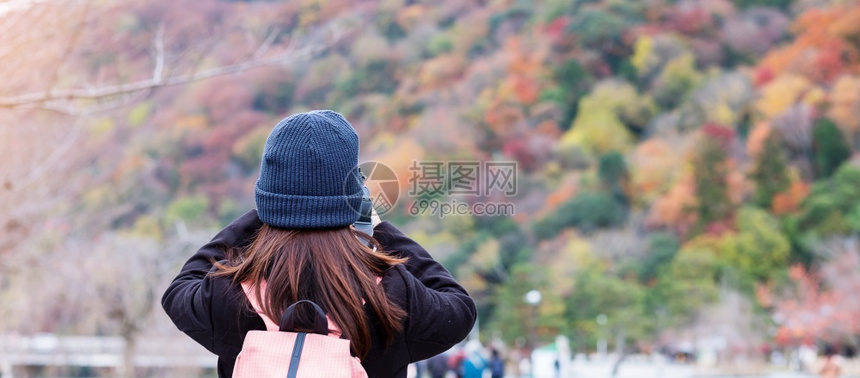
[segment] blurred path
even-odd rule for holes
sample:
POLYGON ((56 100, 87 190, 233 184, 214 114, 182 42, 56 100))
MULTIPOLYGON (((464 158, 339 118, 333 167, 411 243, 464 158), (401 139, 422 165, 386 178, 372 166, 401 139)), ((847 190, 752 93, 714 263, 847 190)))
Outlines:
MULTIPOLYGON (((770 373, 759 375, 720 375, 715 372, 693 366, 631 361, 625 363, 620 366, 618 374, 615 378, 717 378, 740 377, 781 378, 813 378, 813 375, 786 372, 770 373)), ((612 362, 585 362, 576 361, 570 368, 570 374, 563 378, 611 378, 612 362)))

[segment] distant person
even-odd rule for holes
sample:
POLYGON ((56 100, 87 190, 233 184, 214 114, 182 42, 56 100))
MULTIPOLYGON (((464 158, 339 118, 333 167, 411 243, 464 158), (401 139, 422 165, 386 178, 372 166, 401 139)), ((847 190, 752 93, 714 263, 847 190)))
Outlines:
POLYGON ((462 378, 482 378, 487 362, 481 354, 481 345, 479 341, 474 340, 468 342, 464 348, 465 350, 465 355, 462 364, 462 378))
POLYGON ((518 366, 520 376, 524 376, 531 377, 532 371, 532 363, 530 357, 525 357, 520 359, 518 366))
POLYGON ((526 374, 520 370, 521 361, 525 359, 524 357, 524 353, 521 346, 517 346, 516 348, 512 349, 508 355, 508 359, 510 362, 509 366, 513 369, 508 373, 514 377, 520 377, 526 374))
POLYGON ((425 366, 425 359, 420 361, 415 362, 411 365, 413 365, 415 370, 415 374, 414 377, 417 378, 421 378, 424 376, 425 366))
POLYGON ((505 374, 505 365, 504 361, 500 356, 498 350, 493 349, 491 354, 491 358, 489 363, 489 367, 491 375, 491 378, 503 378, 505 374))
POLYGON ((448 363, 448 357, 444 354, 439 354, 427 360, 426 366, 431 378, 444 378, 446 374, 449 370, 448 363))
POLYGON ((246 334, 252 330, 266 331, 268 325, 281 318, 288 306, 300 300, 312 300, 328 314, 331 335, 349 340, 352 355, 359 358, 369 377, 406 378, 409 363, 429 358, 450 348, 466 337, 477 319, 474 302, 447 270, 417 243, 389 223, 373 219, 372 237, 358 231, 352 225, 365 216, 360 211, 364 189, 358 168, 359 138, 351 124, 341 115, 328 109, 291 115, 277 124, 268 137, 263 152, 260 174, 255 186, 256 210, 251 210, 232 222, 189 259, 163 295, 162 306, 179 329, 218 356, 218 377, 231 377, 246 334), (251 297, 262 307, 252 309, 251 297))
POLYGON ((822 363, 819 369, 818 368, 818 373, 821 378, 838 378, 841 373, 841 367, 836 360, 835 353, 834 349, 830 346, 825 346, 824 351, 824 355, 822 363))
POLYGON ((455 376, 458 378, 463 378, 463 363, 465 356, 464 348, 458 346, 448 358, 449 369, 454 372, 455 376))

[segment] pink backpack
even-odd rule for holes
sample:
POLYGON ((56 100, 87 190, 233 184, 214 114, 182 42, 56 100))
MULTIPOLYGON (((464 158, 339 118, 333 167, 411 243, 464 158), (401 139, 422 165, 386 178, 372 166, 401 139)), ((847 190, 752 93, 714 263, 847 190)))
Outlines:
POLYGON ((253 307, 264 320, 267 326, 267 331, 248 331, 242 348, 234 367, 233 377, 259 378, 276 377, 302 378, 333 377, 366 378, 366 373, 358 358, 350 355, 350 340, 339 338, 340 330, 332 323, 332 329, 329 333, 329 322, 323 310, 314 302, 306 300, 298 301, 287 308, 277 326, 273 321, 260 311, 253 295, 250 295, 248 286, 243 285, 253 307), (298 305, 312 305, 316 313, 313 333, 301 332, 294 332, 293 315, 298 305))

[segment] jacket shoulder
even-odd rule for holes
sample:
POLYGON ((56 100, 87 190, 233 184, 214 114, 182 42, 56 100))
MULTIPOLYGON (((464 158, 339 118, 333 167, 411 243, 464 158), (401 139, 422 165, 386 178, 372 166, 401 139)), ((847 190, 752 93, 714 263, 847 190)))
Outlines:
POLYGON ((383 287, 388 298, 401 308, 407 309, 409 292, 406 276, 410 274, 402 264, 399 264, 392 267, 384 274, 380 283, 383 287))

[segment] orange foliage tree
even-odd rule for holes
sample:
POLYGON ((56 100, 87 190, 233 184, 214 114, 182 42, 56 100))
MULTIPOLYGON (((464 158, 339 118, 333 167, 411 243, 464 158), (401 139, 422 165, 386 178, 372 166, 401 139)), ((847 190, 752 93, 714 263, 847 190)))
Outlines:
POLYGON ((860 61, 860 46, 857 42, 860 37, 860 8, 848 4, 824 9, 811 9, 801 13, 791 28, 796 37, 793 42, 768 54, 759 64, 758 69, 773 72, 777 75, 784 73, 795 73, 820 83, 830 83, 844 72, 856 72, 860 61))

